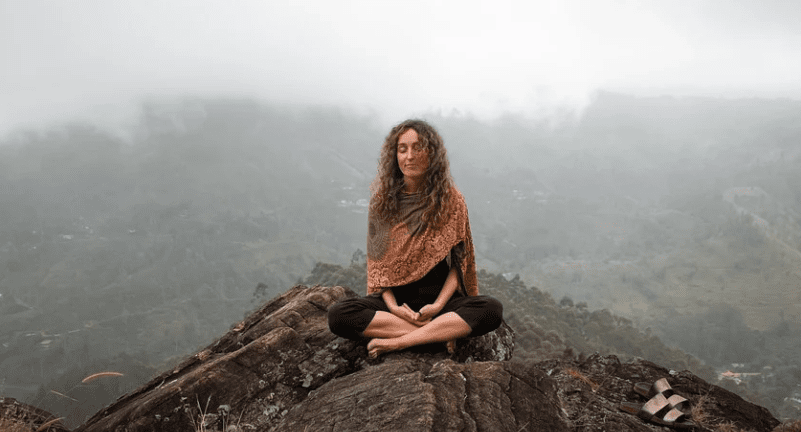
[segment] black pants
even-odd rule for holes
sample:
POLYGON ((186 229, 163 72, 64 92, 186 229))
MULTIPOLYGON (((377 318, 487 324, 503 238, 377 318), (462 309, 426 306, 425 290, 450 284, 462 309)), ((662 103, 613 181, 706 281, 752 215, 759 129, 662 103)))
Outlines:
MULTIPOLYGON (((390 312, 380 293, 367 296, 342 300, 331 307, 328 313, 329 327, 333 334, 349 339, 358 340, 363 338, 362 333, 373 319, 377 311, 390 312)), ((457 290, 452 296, 437 316, 453 311, 471 327, 470 337, 483 335, 498 328, 502 320, 503 307, 500 302, 490 296, 466 296, 457 290)), ((407 285, 392 288, 398 305, 407 304, 412 310, 417 311, 425 305, 434 303, 447 277, 449 268, 443 260, 425 276, 419 280, 407 285)))

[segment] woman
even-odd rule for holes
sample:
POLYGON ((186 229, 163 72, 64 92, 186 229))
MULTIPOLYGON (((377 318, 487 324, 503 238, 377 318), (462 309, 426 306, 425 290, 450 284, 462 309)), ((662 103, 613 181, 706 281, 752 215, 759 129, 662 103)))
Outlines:
POLYGON ((368 277, 366 297, 347 299, 336 304, 329 310, 329 327, 334 334, 351 339, 372 338, 367 347, 370 357, 416 345, 438 342, 448 342, 448 351, 453 352, 456 338, 481 335, 498 328, 502 319, 502 305, 494 298, 478 295, 474 252, 467 211, 463 196, 454 186, 442 138, 432 126, 422 120, 407 120, 394 127, 386 138, 382 147, 377 177, 373 183, 369 214, 367 254, 368 277))

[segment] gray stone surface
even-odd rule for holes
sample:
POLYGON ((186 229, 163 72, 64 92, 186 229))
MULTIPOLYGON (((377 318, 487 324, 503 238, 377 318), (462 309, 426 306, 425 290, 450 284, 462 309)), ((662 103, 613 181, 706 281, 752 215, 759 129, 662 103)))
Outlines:
POLYGON ((570 355, 538 363, 510 361, 514 346, 514 332, 505 324, 493 333, 474 339, 460 340, 455 354, 448 355, 442 343, 385 355, 374 361, 367 358, 365 344, 336 337, 328 331, 326 315, 329 305, 355 294, 343 287, 298 286, 270 301, 208 347, 93 416, 75 432, 172 431, 298 431, 362 432, 367 431, 656 431, 665 429, 618 410, 620 402, 646 402, 632 390, 635 383, 666 377, 672 386, 705 414, 698 430, 732 430, 771 431, 780 423, 764 408, 750 403, 687 372, 671 371, 644 360, 623 364, 614 356, 595 356, 575 358, 570 355))
MULTIPOLYGON (((452 358, 458 361, 508 360, 513 353, 514 334, 505 324, 497 331, 481 337, 460 341, 454 354, 447 354, 443 344, 420 347, 410 351, 386 355, 376 360, 367 359, 365 343, 354 342, 337 337, 328 331, 326 314, 329 306, 341 299, 356 295, 347 288, 296 286, 281 296, 268 302, 211 345, 186 360, 173 370, 168 371, 96 414, 75 431, 83 432, 116 431, 194 431, 203 419, 210 429, 238 424, 241 430, 272 430, 292 408, 306 400, 311 391, 344 376, 380 365, 387 361, 433 364, 441 359, 452 358)), ((379 382, 367 384, 380 387, 379 382)))

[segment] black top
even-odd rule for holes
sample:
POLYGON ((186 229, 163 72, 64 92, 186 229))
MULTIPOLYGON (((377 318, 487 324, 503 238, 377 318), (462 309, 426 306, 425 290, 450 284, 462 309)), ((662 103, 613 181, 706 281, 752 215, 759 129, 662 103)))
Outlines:
POLYGON ((437 287, 441 289, 447 278, 450 269, 445 258, 436 265, 424 276, 418 280, 402 286, 391 287, 394 293, 403 292, 409 290, 419 289, 425 287, 437 287))

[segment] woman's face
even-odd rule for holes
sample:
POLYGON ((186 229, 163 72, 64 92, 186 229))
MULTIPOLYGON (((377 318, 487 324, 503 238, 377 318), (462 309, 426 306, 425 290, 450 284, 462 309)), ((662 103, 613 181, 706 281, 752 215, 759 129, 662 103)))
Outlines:
POLYGON ((418 140, 418 133, 413 129, 409 129, 399 136, 397 148, 397 157, 398 163, 407 184, 419 184, 425 178, 425 174, 429 164, 429 156, 428 149, 424 148, 418 140))

